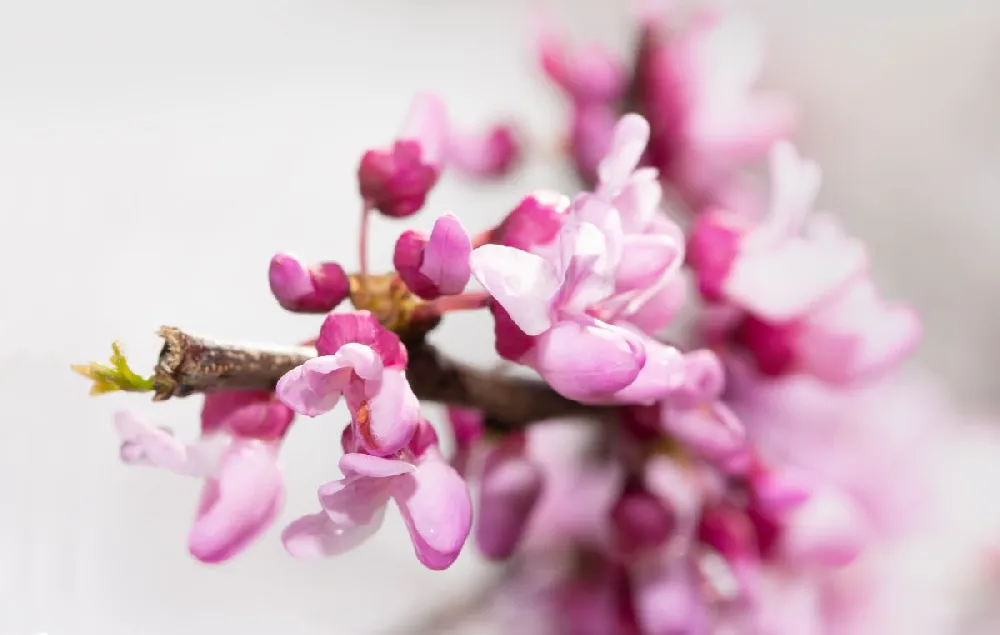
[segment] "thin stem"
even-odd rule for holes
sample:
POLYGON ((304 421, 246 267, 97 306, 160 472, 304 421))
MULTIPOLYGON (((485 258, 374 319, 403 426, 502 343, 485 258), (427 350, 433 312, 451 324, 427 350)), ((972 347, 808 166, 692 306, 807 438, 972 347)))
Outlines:
POLYGON ((367 292, 368 264, 368 253, 369 231, 370 220, 372 209, 371 201, 363 200, 361 222, 359 236, 359 268, 362 286, 367 292))
POLYGON ((434 300, 429 303, 429 307, 441 314, 452 311, 473 310, 477 310, 486 307, 491 295, 485 292, 473 292, 449 296, 443 296, 434 300))

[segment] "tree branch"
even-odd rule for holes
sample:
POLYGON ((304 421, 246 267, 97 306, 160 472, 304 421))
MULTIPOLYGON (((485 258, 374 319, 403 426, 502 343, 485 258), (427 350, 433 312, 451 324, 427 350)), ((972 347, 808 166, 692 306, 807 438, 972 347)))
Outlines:
MULTIPOLYGON (((563 416, 581 415, 592 416, 601 414, 605 409, 587 406, 564 398, 541 381, 501 376, 449 360, 433 347, 421 339, 407 344, 409 356, 407 375, 416 396, 421 400, 478 409, 483 412, 491 428, 499 431, 519 429, 533 422, 563 416)), ((306 347, 280 348, 223 343, 192 335, 173 327, 162 327, 159 332, 164 342, 154 374, 154 400, 227 390, 271 390, 282 375, 316 355, 316 350, 306 347)))

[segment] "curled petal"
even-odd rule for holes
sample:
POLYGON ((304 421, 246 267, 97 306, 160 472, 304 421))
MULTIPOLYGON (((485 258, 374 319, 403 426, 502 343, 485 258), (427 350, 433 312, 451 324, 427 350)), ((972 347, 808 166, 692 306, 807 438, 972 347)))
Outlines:
POLYGON ((568 398, 581 401, 603 400, 635 381, 647 359, 642 339, 624 329, 586 318, 577 321, 562 321, 537 338, 534 348, 528 352, 526 363, 533 368, 558 392, 568 398))
POLYGON ((638 165, 650 137, 650 127, 645 118, 637 114, 627 114, 619 120, 615 128, 611 148, 598 167, 599 188, 597 193, 602 196, 613 196, 623 189, 638 165))
POLYGON ((442 570, 451 566, 458 557, 471 529, 472 515, 471 500, 465 482, 451 466, 439 460, 428 460, 421 463, 412 475, 392 480, 391 493, 399 507, 413 543, 418 560, 431 570, 442 570))
POLYGON ((328 316, 322 325, 316 347, 320 355, 332 355, 341 349, 344 345, 352 343, 365 345, 375 351, 383 366, 390 368, 404 368, 407 362, 407 353, 398 336, 382 326, 376 317, 370 311, 354 311, 352 312, 334 313, 328 316))
POLYGON ((196 444, 188 445, 175 438, 170 430, 151 426, 136 414, 128 411, 120 411, 115 414, 114 424, 122 440, 120 452, 123 461, 132 464, 149 465, 187 476, 203 477, 213 474, 218 464, 219 456, 226 444, 225 437, 207 438, 196 444))
POLYGON ((492 232, 491 242, 504 245, 532 253, 534 248, 550 244, 555 240, 566 217, 565 213, 570 205, 569 198, 556 192, 540 191, 525 197, 492 232))
POLYGON ((624 230, 629 233, 638 233, 646 231, 659 210, 663 195, 663 191, 659 181, 659 172, 653 168, 641 168, 633 173, 621 190, 617 192, 611 200, 614 206, 620 213, 624 230))
MULTIPOLYGON (((330 355, 313 358, 285 374, 278 382, 275 390, 279 400, 294 411, 307 416, 314 417, 329 411, 337 404, 350 383, 354 370, 347 363, 347 358, 351 357, 352 350, 344 354, 339 351, 336 355, 330 355)), ((364 347, 358 345, 357 356, 369 363, 368 368, 373 368, 378 361, 373 351, 364 347), (367 357, 361 349, 369 350, 367 357)))
POLYGON ((290 523, 282 532, 282 541, 287 551, 296 558, 305 559, 314 559, 338 555, 357 547, 377 532, 383 522, 386 508, 383 504, 369 523, 361 525, 339 525, 333 522, 325 512, 304 516, 290 523))
POLYGON ((384 373, 376 394, 365 401, 358 402, 353 398, 349 399, 357 438, 368 452, 382 456, 396 453, 409 443, 416 431, 420 418, 419 403, 402 369, 387 369, 384 373))
MULTIPOLYGON (((379 467, 384 468, 386 473, 376 476, 357 475, 345 470, 345 478, 327 483, 319 488, 318 495, 321 506, 332 522, 339 526, 367 525, 377 518, 381 510, 386 504, 389 497, 389 487, 392 477, 412 471, 412 466, 408 469, 402 469, 406 462, 381 459, 373 457, 385 463, 379 467), (389 473, 392 467, 398 468, 395 473, 389 473), (388 465, 397 462, 398 466, 388 465)), ((349 454, 344 458, 363 455, 349 454)))
POLYGON ((438 96, 423 92, 416 95, 411 104, 404 123, 397 139, 402 140, 409 140, 417 142, 421 149, 420 157, 423 163, 439 169, 444 159, 449 130, 447 111, 443 101, 438 96))
POLYGON ((470 258, 472 273, 480 283, 503 308, 517 326, 527 335, 539 335, 551 326, 551 304, 560 287, 560 280, 555 267, 540 256, 502 245, 485 245, 474 250, 470 258))
POLYGON ((325 313, 332 310, 349 296, 349 281, 342 267, 336 263, 320 263, 313 265, 307 265, 292 255, 279 253, 272 258, 269 269, 269 283, 272 292, 283 308, 294 312, 311 313, 325 313))
POLYGON ((228 559, 241 551, 272 523, 284 502, 284 490, 281 472, 277 462, 277 449, 273 445, 256 442, 235 442, 222 458, 218 476, 206 482, 197 517, 189 535, 189 552, 203 562, 216 563, 228 559))
POLYGON ((544 478, 540 467, 524 453, 523 438, 507 438, 485 458, 479 493, 480 497, 476 530, 476 540, 479 548, 487 558, 499 559, 508 557, 517 546, 526 528, 532 512, 542 493, 544 478))
POLYGON ((463 291, 471 275, 469 260, 472 250, 470 237, 458 219, 450 214, 445 214, 436 221, 425 249, 419 272, 434 283, 442 295, 454 295, 463 291))

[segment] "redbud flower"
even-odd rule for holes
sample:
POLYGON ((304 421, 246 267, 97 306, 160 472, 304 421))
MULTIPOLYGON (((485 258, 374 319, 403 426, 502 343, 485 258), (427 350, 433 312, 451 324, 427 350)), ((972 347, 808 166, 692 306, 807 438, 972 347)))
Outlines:
POLYGON ((471 275, 469 261, 472 248, 471 239, 460 221, 454 215, 446 214, 437 219, 429 237, 415 230, 405 231, 396 242, 393 263, 408 288, 420 297, 429 300, 444 295, 455 295, 463 291, 471 275))
POLYGON ((351 412, 355 433, 367 452, 383 456, 392 455, 404 447, 414 435, 419 419, 419 404, 405 376, 406 352, 398 337, 383 328, 369 312, 332 313, 323 324, 317 344, 319 356, 290 371, 279 380, 276 391, 280 400, 298 413, 313 417, 331 410, 344 396, 351 412))
POLYGON ((512 125, 502 123, 491 126, 487 131, 477 134, 462 134, 453 132, 449 139, 447 149, 447 160, 448 166, 466 174, 482 178, 498 178, 506 175, 514 169, 522 158, 522 144, 517 131, 512 125))
POLYGON ((559 33, 549 24, 541 24, 537 42, 541 65, 547 76, 563 90, 573 100, 580 103, 611 102, 619 98, 625 91, 628 82, 627 71, 621 61, 609 52, 593 45, 575 50, 571 49, 560 37, 559 33))
POLYGON ((361 195, 368 205, 386 215, 394 217, 404 217, 412 215, 422 208, 429 192, 436 183, 441 172, 448 135, 447 114, 443 103, 435 97, 427 94, 420 94, 414 99, 401 133, 391 148, 382 150, 369 150, 362 157, 358 172, 361 195))
POLYGON ((538 191, 524 198, 491 233, 490 242, 529 252, 553 244, 566 218, 566 212, 570 205, 570 199, 556 192, 538 191))
POLYGON ((523 435, 511 435, 490 449, 485 460, 480 482, 478 516, 476 528, 477 546, 486 557, 497 559, 506 558, 513 553, 526 529, 527 524, 543 490, 544 477, 540 467, 525 453, 525 440, 523 435))
POLYGON ((193 444, 186 444, 175 438, 169 429, 152 427, 132 413, 122 412, 116 415, 115 424, 122 439, 121 456, 126 463, 152 465, 183 475, 205 478, 205 484, 197 516, 189 536, 189 549, 192 555, 205 562, 216 563, 235 556, 245 548, 273 522, 284 501, 283 481, 277 461, 278 445, 294 415, 268 393, 223 393, 207 396, 202 418, 202 438, 193 444))
POLYGON ((290 311, 302 313, 326 313, 332 310, 349 296, 349 281, 342 267, 336 263, 320 263, 313 265, 307 265, 294 256, 280 252, 272 258, 269 269, 269 279, 271 291, 282 307, 290 311))
MULTIPOLYGON (((356 452, 344 454, 339 463, 345 478, 324 485, 318 490, 322 511, 296 520, 285 529, 282 536, 286 549, 296 557, 311 558, 337 555, 357 546, 377 531, 383 520, 390 497, 399 508, 411 538, 418 560, 428 568, 438 570, 449 568, 457 558, 470 532, 472 509, 468 490, 463 479, 442 457, 435 441, 420 444, 426 435, 416 434, 414 443, 403 453, 403 458, 378 457, 356 452)), ((421 427, 429 429, 429 424, 422 422, 421 427)))

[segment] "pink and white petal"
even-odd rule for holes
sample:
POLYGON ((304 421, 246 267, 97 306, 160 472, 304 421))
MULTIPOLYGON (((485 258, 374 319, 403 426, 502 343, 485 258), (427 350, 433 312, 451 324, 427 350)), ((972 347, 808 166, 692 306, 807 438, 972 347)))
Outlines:
POLYGON ((378 319, 369 311, 333 312, 326 318, 321 328, 316 347, 320 355, 333 355, 346 345, 351 343, 364 345, 374 350, 384 367, 406 367, 407 353, 398 336, 381 325, 378 319))
POLYGON ((436 284, 440 293, 444 295, 454 295, 462 292, 467 284, 471 275, 469 260, 472 250, 471 239, 461 222, 452 214, 445 214, 436 221, 423 254, 423 262, 418 271, 436 284))
POLYGON ((376 512, 368 524, 356 525, 338 525, 324 512, 304 516, 290 523, 282 532, 282 542, 289 553, 298 559, 315 559, 339 555, 359 546, 378 531, 383 523, 386 508, 384 504, 376 512))
POLYGON ((444 102, 436 96, 426 92, 422 92, 417 94, 411 103, 407 116, 400 132, 397 136, 398 140, 412 140, 418 142, 421 148, 421 162, 432 167, 440 168, 443 163, 449 131, 449 125, 447 112, 444 102))
POLYGON ((386 478, 414 472, 415 467, 412 463, 400 459, 383 457, 360 453, 347 453, 340 458, 339 465, 341 470, 348 478, 361 477, 366 477, 374 479, 386 478))
POLYGON ((551 329, 537 338, 535 345, 525 357, 525 363, 541 375, 553 389, 568 398, 580 401, 603 401, 635 381, 646 361, 646 354, 642 338, 624 329, 584 317, 579 320, 559 322, 551 329))
POLYGON ((787 520, 781 539, 782 552, 791 563, 809 566, 837 567, 849 564, 863 551, 867 536, 867 530, 861 511, 849 497, 837 490, 827 489, 817 492, 807 501, 795 509, 787 520))
POLYGON ((190 553, 203 562, 214 563, 226 560, 240 552, 272 523, 284 502, 284 489, 281 471, 277 463, 277 449, 275 445, 256 442, 235 442, 223 456, 218 477, 206 482, 197 516, 189 535, 188 545, 190 553))
POLYGON ((380 514, 380 510, 387 504, 392 476, 376 477, 347 475, 342 479, 326 483, 319 488, 318 496, 322 509, 335 525, 343 527, 358 526, 370 524, 380 514))
POLYGON ((447 463, 437 460, 428 460, 418 465, 414 474, 393 479, 391 486, 391 494, 399 507, 413 543, 418 560, 431 570, 442 570, 451 566, 459 555, 470 533, 472 518, 471 500, 466 483, 458 473, 447 463))
POLYGON ((622 190, 637 167, 650 137, 650 125, 641 115, 630 113, 622 117, 615 127, 611 149, 598 166, 599 187, 597 191, 600 196, 612 197, 622 190))
POLYGON ((616 291, 620 293, 645 289, 655 284, 680 262, 683 254, 683 248, 672 236, 652 234, 640 234, 626 237, 621 258, 616 269, 616 291))
POLYGON ((778 249, 744 255, 736 259, 723 285, 723 291, 730 300, 763 320, 773 322, 786 322, 803 316, 834 296, 868 270, 868 256, 863 244, 855 240, 840 242, 815 242, 796 239, 778 249))
POLYGON ((409 443, 417 429, 420 419, 420 405, 410 386, 403 370, 389 369, 386 370, 375 394, 368 399, 359 403, 349 394, 348 404, 351 410, 357 438, 368 452, 381 456, 395 454, 409 443))
POLYGON ((275 389, 277 399, 296 412, 310 417, 314 417, 327 412, 337 405, 352 376, 352 368, 346 367, 343 360, 334 356, 321 356, 310 360, 286 373, 278 382, 275 389))
POLYGON ((619 211, 608 201, 588 193, 582 193, 574 199, 568 212, 569 218, 562 228, 559 236, 562 266, 565 270, 575 258, 590 260, 596 258, 599 264, 598 274, 613 268, 620 258, 623 247, 624 232, 619 211))
POLYGON ((646 361, 635 380, 625 388, 615 393, 610 401, 617 404, 651 404, 667 397, 684 383, 685 375, 685 360, 680 351, 675 348, 653 340, 645 340, 644 345, 646 356, 646 361))
POLYGON ((658 212, 663 198, 663 190, 659 180, 659 172, 654 168, 640 168, 634 172, 625 185, 613 198, 611 202, 620 213, 623 230, 627 233, 640 233, 646 231, 650 223, 658 212))
POLYGON ((484 245, 474 250, 469 258, 473 276, 504 309, 516 325, 527 335, 539 335, 551 326, 551 304, 559 290, 561 281, 555 267, 540 256, 502 245, 484 245))
POLYGON ((706 600, 701 597, 698 577, 685 559, 662 555, 655 558, 648 558, 638 563, 633 574, 633 598, 637 620, 644 633, 655 635, 708 635, 712 630, 706 608, 706 600))

